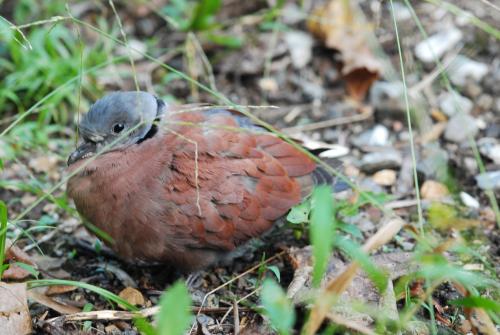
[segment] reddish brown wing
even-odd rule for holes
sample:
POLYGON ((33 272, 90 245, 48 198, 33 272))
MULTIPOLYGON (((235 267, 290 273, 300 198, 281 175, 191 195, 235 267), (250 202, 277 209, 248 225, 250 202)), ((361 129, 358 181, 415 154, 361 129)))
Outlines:
POLYGON ((296 177, 310 174, 315 168, 315 163, 306 155, 274 135, 240 127, 242 117, 226 112, 195 112, 175 113, 170 116, 165 126, 167 134, 163 143, 172 148, 173 156, 170 166, 172 173, 165 187, 166 200, 175 203, 182 214, 188 218, 195 248, 212 248, 229 250, 253 237, 257 237, 272 226, 273 221, 284 215, 290 208, 301 201, 301 189, 296 177))

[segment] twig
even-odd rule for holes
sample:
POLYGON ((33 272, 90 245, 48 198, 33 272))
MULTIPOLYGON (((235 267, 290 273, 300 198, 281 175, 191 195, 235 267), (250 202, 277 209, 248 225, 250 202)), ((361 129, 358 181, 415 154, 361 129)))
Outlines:
MULTIPOLYGON (((159 311, 161 306, 155 306, 147 308, 138 311, 124 311, 106 310, 83 312, 59 316, 46 321, 50 323, 54 323, 72 321, 99 320, 130 320, 139 317, 143 317, 145 318, 155 316, 159 311)), ((214 314, 226 312, 234 307, 211 307, 203 308, 194 306, 190 309, 193 313, 214 314)), ((240 308, 239 311, 250 311, 250 308, 240 308)))
POLYGON ((233 319, 234 327, 233 331, 234 335, 238 335, 240 331, 239 326, 240 323, 239 314, 238 302, 234 300, 233 305, 233 319))

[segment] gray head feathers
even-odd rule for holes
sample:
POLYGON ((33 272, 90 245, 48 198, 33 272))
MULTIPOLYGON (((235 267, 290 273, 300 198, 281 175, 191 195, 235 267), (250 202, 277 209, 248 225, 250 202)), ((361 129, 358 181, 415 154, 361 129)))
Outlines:
POLYGON ((82 150, 76 150, 70 157, 69 163, 73 162, 98 151, 109 144, 114 143, 113 147, 105 150, 109 150, 137 143, 145 139, 148 134, 153 128, 155 120, 161 119, 166 109, 166 104, 161 100, 149 93, 137 91, 129 91, 127 92, 113 92, 98 100, 83 117, 79 125, 79 131, 84 141, 85 146, 81 146, 82 150))

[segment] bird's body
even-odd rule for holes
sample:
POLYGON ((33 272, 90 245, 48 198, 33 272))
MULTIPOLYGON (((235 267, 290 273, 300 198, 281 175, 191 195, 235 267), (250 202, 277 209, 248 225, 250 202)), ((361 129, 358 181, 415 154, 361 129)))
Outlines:
MULTIPOLYGON (((133 141, 122 141, 97 157, 87 158, 88 154, 78 150, 70 158, 69 172, 77 172, 68 182, 67 191, 82 216, 114 239, 110 246, 124 259, 168 263, 186 270, 202 268, 218 260, 225 254, 252 238, 259 236, 270 228, 274 221, 286 214, 291 207, 299 203, 312 184, 316 165, 307 155, 281 139, 254 126, 242 116, 228 110, 187 107, 171 109, 158 105, 162 109, 159 127, 150 127, 133 141)), ((92 123, 99 122, 100 118, 95 116, 91 123, 90 116, 82 121, 86 129, 92 129, 92 123)), ((83 134, 87 145, 97 146, 89 134, 83 134)), ((109 108, 102 113, 125 113, 117 108, 109 108)), ((96 138, 107 138, 103 142, 109 144, 110 140, 101 132, 96 138)), ((115 125, 106 125, 103 129, 121 129, 115 125)), ((123 92, 118 94, 130 94, 134 92, 123 92)))

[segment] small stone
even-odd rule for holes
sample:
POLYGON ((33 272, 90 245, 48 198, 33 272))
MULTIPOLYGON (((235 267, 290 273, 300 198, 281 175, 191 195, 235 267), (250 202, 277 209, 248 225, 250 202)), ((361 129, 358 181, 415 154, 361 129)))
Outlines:
POLYGON ((478 140, 477 144, 479 149, 480 153, 492 160, 495 164, 500 164, 500 141, 495 138, 486 137, 478 140))
POLYGON ((462 33, 458 28, 453 27, 448 29, 431 36, 427 39, 418 43, 415 49, 415 54, 418 59, 425 63, 430 63, 435 61, 435 58, 439 59, 448 51, 461 41, 462 37, 462 33))
POLYGON ((400 243, 402 248, 403 248, 404 251, 412 251, 414 249, 415 245, 416 244, 411 242, 405 241, 404 241, 400 243))
POLYGON ((426 323, 422 321, 414 320, 413 321, 409 321, 405 326, 405 328, 402 333, 404 335, 429 335, 430 333, 426 323))
POLYGON ((26 207, 34 203, 37 199, 37 197, 29 193, 25 193, 27 194, 24 194, 20 201, 21 201, 21 205, 24 207, 26 207))
POLYGON ((354 144, 359 147, 363 147, 368 146, 368 147, 375 146, 386 146, 389 141, 389 130, 384 126, 379 124, 371 129, 360 134, 360 135, 353 139, 354 144))
POLYGON ((116 326, 112 324, 111 325, 105 326, 104 331, 105 329, 106 334, 120 334, 122 333, 120 329, 116 326))
POLYGON ((285 33, 284 38, 291 56, 292 63, 295 68, 298 69, 305 67, 309 63, 312 58, 312 51, 313 41, 312 37, 308 34, 302 31, 290 31, 285 33))
POLYGON ((383 193, 385 192, 384 188, 377 184, 370 178, 366 178, 361 180, 358 185, 359 186, 359 190, 367 192, 378 193, 383 193))
POLYGON ((317 83, 308 81, 300 81, 300 82, 299 86, 302 88, 304 96, 309 99, 314 100, 322 100, 325 95, 325 91, 323 87, 317 83))
POLYGON ((422 156, 417 162, 417 171, 423 175, 425 179, 445 180, 448 176, 448 164, 449 156, 446 150, 444 150, 436 143, 429 143, 424 146, 421 151, 422 156))
POLYGON ((473 175, 477 173, 478 171, 478 164, 475 158, 473 157, 465 157, 464 160, 464 166, 468 172, 469 174, 473 175))
POLYGON ((463 90, 462 90, 464 94, 468 97, 472 99, 476 99, 482 92, 482 88, 481 87, 478 83, 472 82, 468 82, 465 86, 463 90))
POLYGON ((402 82, 392 82, 376 81, 370 90, 370 100, 371 104, 376 110, 383 111, 404 111, 406 108, 404 102, 403 96, 404 88, 402 82))
POLYGON ((472 81, 476 83, 479 83, 489 71, 489 67, 488 64, 483 63, 475 61, 467 57, 462 55, 458 55, 452 62, 449 67, 449 74, 451 82, 454 84, 461 87, 465 86, 468 81, 472 81))
POLYGON ((400 152, 392 149, 388 149, 383 151, 370 153, 363 156, 360 165, 361 170, 369 173, 378 171, 384 169, 396 169, 400 167, 402 163, 402 157, 400 152))
POLYGON ((494 112, 495 112, 500 115, 500 98, 496 98, 494 102, 494 107, 493 105, 494 112))
POLYGON ((282 17, 284 23, 288 25, 294 25, 307 18, 307 13, 296 4, 294 3, 288 3, 283 6, 283 8, 281 11, 281 19, 282 17))
POLYGON ((486 111, 492 109, 494 102, 494 100, 492 96, 487 94, 483 94, 479 96, 476 102, 477 106, 483 110, 486 111))
POLYGON ((423 199, 430 200, 439 200, 443 198, 448 195, 449 195, 449 191, 447 187, 444 185, 436 181, 432 180, 428 180, 426 181, 425 181, 421 188, 421 195, 423 199))
POLYGON ((376 172, 373 176, 373 181, 379 185, 384 186, 391 186, 395 184, 396 178, 396 172, 393 170, 386 169, 376 172))
POLYGON ((480 205, 478 200, 473 197, 467 193, 465 192, 460 192, 460 198, 463 204, 468 207, 476 209, 478 209, 480 205))
POLYGON ((350 152, 349 148, 344 146, 338 145, 332 145, 333 147, 320 153, 319 156, 321 158, 337 158, 345 156, 350 152))
POLYGON ((261 90, 265 92, 274 93, 278 92, 278 85, 277 81, 273 78, 268 77, 264 77, 259 80, 258 84, 261 90))
POLYGON ((484 190, 496 190, 500 189, 500 170, 496 170, 498 171, 493 171, 487 172, 480 174, 475 177, 477 183, 480 188, 484 190))
POLYGON ((138 40, 134 39, 128 41, 128 47, 126 46, 122 46, 118 47, 117 52, 118 55, 123 56, 132 57, 133 60, 139 60, 143 58, 143 54, 147 52, 147 48, 146 44, 138 40))
POLYGON ((472 116, 462 113, 458 113, 451 118, 446 127, 444 136, 446 140, 453 142, 459 143, 463 142, 476 135, 479 130, 475 120, 472 116))
POLYGON ((444 92, 439 98, 440 102, 439 102, 441 110, 449 117, 461 112, 468 114, 472 111, 473 105, 472 101, 456 92, 444 92))
POLYGON ((393 5, 393 10, 395 19, 399 22, 406 21, 412 18, 412 15, 410 9, 405 5, 399 2, 394 2, 393 5))

